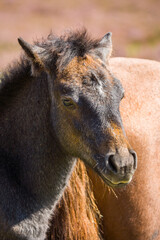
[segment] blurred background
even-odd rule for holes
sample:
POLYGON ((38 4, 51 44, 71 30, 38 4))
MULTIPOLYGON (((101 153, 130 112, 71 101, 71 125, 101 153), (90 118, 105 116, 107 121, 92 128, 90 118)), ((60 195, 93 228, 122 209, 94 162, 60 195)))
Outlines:
POLYGON ((113 32, 113 56, 122 56, 129 57, 144 58, 156 60, 160 60, 160 0, 29 0, 25 1, 19 0, 0 0, 0 68, 3 68, 20 54, 21 50, 16 38, 20 36, 31 43, 32 41, 48 35, 52 31, 56 34, 61 34, 67 29, 73 29, 85 26, 93 37, 101 37, 109 31, 113 32))

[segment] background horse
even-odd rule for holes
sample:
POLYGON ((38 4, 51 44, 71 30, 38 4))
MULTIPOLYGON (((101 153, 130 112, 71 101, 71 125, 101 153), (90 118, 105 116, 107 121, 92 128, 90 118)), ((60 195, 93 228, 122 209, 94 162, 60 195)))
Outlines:
MULTIPOLYGON (((160 154, 159 150, 160 140, 160 69, 160 63, 153 61, 137 59, 113 58, 110 61, 111 68, 114 74, 119 77, 126 91, 124 100, 122 101, 120 110, 128 138, 138 155, 138 167, 132 182, 129 186, 121 189, 114 189, 115 195, 90 168, 88 170, 89 176, 92 181, 92 187, 98 208, 103 217, 96 220, 97 224, 101 221, 101 233, 104 240, 160 240, 160 181, 160 154)), ((88 198, 85 187, 80 189, 85 193, 80 195, 75 195, 71 188, 67 189, 63 198, 57 208, 57 212, 53 219, 54 225, 51 229, 52 239, 56 239, 57 227, 59 232, 60 239, 67 235, 68 230, 72 232, 72 237, 64 239, 83 239, 77 230, 76 223, 81 227, 81 233, 85 232, 90 227, 93 232, 92 239, 94 239, 94 230, 98 230, 96 225, 86 225, 85 222, 88 218, 87 214, 81 218, 80 214, 72 220, 70 212, 65 210, 71 207, 70 211, 81 213, 87 206, 95 214, 95 208, 88 201, 88 206, 84 205, 80 205, 80 202, 84 202, 84 198, 88 198), (70 201, 70 194, 72 197, 72 206, 68 205, 70 201), (58 225, 63 227, 58 229, 58 225), (60 218, 57 217, 61 214, 60 218), (63 226, 61 223, 63 220, 63 226)), ((80 174, 85 176, 86 170, 81 168, 80 174)), ((76 175, 72 175, 71 181, 74 182, 76 175)), ((76 173, 77 174, 79 166, 77 166, 76 173)), ((81 161, 80 165, 84 165, 81 161)))
POLYGON ((2 80, 0 88, 0 169, 0 238, 5 240, 12 239, 18 239, 41 240, 45 238, 49 220, 58 200, 61 196, 76 162, 77 158, 81 158, 84 162, 96 171, 106 183, 112 186, 128 184, 132 179, 136 166, 136 155, 126 139, 119 111, 119 104, 123 96, 124 90, 119 80, 113 77, 108 68, 108 62, 112 49, 111 33, 106 34, 101 40, 92 40, 84 30, 80 32, 71 32, 64 36, 58 37, 51 35, 45 40, 32 45, 19 38, 18 40, 25 54, 19 62, 2 74, 2 80))

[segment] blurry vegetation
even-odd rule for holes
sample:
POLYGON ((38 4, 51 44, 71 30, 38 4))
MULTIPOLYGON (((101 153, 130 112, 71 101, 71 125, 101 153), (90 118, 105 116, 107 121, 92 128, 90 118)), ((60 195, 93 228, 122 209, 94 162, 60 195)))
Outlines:
POLYGON ((29 0, 25 1, 17 0, 0 0, 0 27, 1 31, 0 38, 0 67, 5 66, 21 52, 17 42, 17 37, 21 36, 26 40, 30 42, 38 38, 45 37, 49 34, 52 29, 54 33, 60 34, 65 31, 65 29, 75 28, 85 26, 94 37, 101 37, 108 31, 113 32, 113 56, 135 57, 140 58, 147 58, 156 60, 160 60, 160 15, 159 11, 160 7, 160 0, 108 0, 44 0, 29 0))
POLYGON ((17 51, 18 49, 18 44, 17 44, 10 42, 0 42, 0 53, 7 51, 17 51))
POLYGON ((140 51, 141 51, 146 48, 152 48, 158 44, 160 44, 160 28, 159 30, 155 32, 156 33, 152 35, 147 37, 146 39, 142 39, 141 41, 137 40, 135 40, 131 42, 127 45, 127 55, 132 57, 136 57, 140 51))

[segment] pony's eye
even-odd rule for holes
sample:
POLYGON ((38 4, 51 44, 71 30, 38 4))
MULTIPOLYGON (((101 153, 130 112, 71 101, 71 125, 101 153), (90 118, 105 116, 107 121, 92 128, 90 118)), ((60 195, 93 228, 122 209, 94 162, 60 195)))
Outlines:
POLYGON ((73 104, 72 100, 68 99, 63 99, 63 104, 66 108, 67 107, 73 108, 74 106, 74 102, 73 104))

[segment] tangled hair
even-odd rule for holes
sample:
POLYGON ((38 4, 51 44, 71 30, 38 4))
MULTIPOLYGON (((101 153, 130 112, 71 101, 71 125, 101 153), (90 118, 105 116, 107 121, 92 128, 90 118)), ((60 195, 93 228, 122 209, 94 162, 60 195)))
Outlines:
POLYGON ((62 198, 58 204, 53 217, 50 230, 48 234, 48 240, 91 240, 94 236, 94 240, 100 240, 101 238, 100 234, 99 225, 101 217, 98 209, 96 205, 95 200, 90 184, 86 169, 83 163, 79 160, 71 177, 69 184, 64 193, 62 198))
POLYGON ((43 56, 45 56, 45 60, 49 68, 56 72, 57 69, 62 70, 75 56, 79 57, 83 57, 93 49, 99 48, 100 44, 100 39, 92 39, 88 34, 86 29, 81 29, 81 30, 73 32, 72 31, 68 31, 67 33, 60 36, 57 36, 51 33, 47 38, 48 39, 42 39, 39 41, 34 42, 34 44, 44 49, 42 53, 43 56), (54 66, 56 66, 55 70, 54 66))

